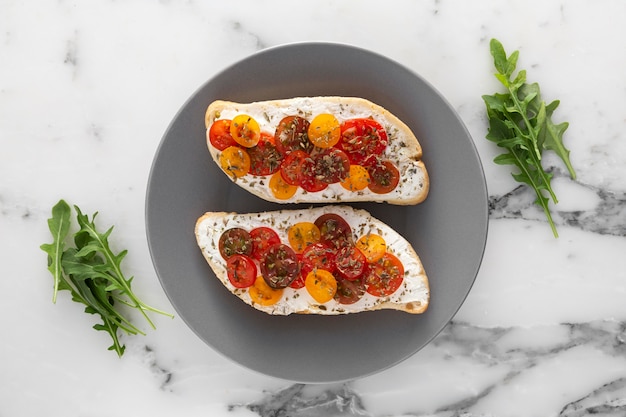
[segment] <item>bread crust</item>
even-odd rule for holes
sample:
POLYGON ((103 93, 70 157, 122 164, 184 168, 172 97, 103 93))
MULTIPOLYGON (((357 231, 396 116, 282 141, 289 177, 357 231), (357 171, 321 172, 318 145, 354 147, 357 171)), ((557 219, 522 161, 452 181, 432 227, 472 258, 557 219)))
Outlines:
POLYGON ((309 314, 338 315, 385 309, 397 310, 413 314, 423 313, 428 308, 430 295, 428 278, 419 257, 408 241, 386 224, 370 215, 367 211, 346 206, 326 206, 306 209, 241 214, 225 212, 208 212, 198 218, 195 228, 196 239, 202 254, 221 283, 232 293, 249 305, 259 310, 272 315, 309 314), (253 227, 266 226, 273 228, 279 235, 283 243, 287 243, 287 229, 294 223, 300 221, 313 221, 319 216, 326 213, 336 213, 342 216, 351 226, 356 237, 369 233, 381 234, 388 245, 388 249, 402 261, 405 269, 405 277, 401 286, 393 295, 383 298, 374 297, 366 293, 361 300, 351 306, 341 305, 333 300, 321 305, 311 298, 304 288, 299 290, 286 288, 282 298, 286 302, 272 306, 262 306, 252 302, 246 289, 237 289, 229 282, 224 261, 219 254, 218 241, 223 231, 232 227, 242 227, 250 231, 253 227))
POLYGON ((377 121, 386 129, 389 139, 389 144, 383 155, 385 159, 392 160, 399 168, 401 175, 400 182, 397 188, 388 194, 376 194, 367 189, 356 192, 347 191, 338 184, 332 184, 324 191, 312 193, 300 190, 289 200, 280 200, 273 196, 264 178, 250 175, 240 178, 225 174, 236 184, 265 200, 282 204, 290 203, 383 202, 396 205, 415 205, 425 200, 429 191, 430 183, 427 170, 422 160, 422 148, 417 138, 408 126, 386 109, 365 99, 355 97, 319 96, 317 97, 304 97, 247 103, 218 100, 213 102, 208 106, 205 116, 205 123, 207 134, 206 141, 211 155, 218 167, 220 151, 212 146, 209 140, 209 128, 218 119, 231 118, 240 113, 249 114, 259 122, 261 129, 273 133, 280 120, 285 116, 297 114, 311 119, 314 115, 322 113, 331 113, 341 121, 358 117, 370 117, 377 121))

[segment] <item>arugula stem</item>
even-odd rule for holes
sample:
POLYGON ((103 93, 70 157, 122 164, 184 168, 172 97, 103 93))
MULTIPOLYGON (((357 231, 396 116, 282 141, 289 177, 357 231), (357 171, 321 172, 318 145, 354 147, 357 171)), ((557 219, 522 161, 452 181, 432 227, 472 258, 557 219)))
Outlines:
MULTIPOLYGON (((541 179, 542 184, 535 184, 531 177, 531 181, 533 182, 533 187, 541 187, 546 189, 549 193, 551 197, 555 204, 559 202, 551 186, 550 181, 547 175, 543 169, 538 169, 537 171, 541 179)), ((522 131, 510 114, 506 114, 505 116, 511 123, 517 133, 518 137, 526 138, 525 132, 522 131)), ((533 165, 537 167, 541 167, 541 161, 537 159, 535 153, 529 150, 528 151, 528 156, 532 159, 533 165)), ((527 162, 520 158, 519 161, 518 167, 527 166, 527 162)), ((528 143, 526 143, 526 147, 529 147, 528 143)))
MULTIPOLYGON (((173 317, 173 315, 145 304, 138 300, 140 304, 141 309, 163 315, 169 317, 173 317)), ((138 308, 137 305, 132 303, 125 299, 118 296, 113 297, 121 303, 129 307, 136 308, 138 308)))
POLYGON ((55 253, 57 254, 57 258, 53 263, 55 269, 53 273, 54 278, 53 293, 53 303, 56 303, 59 286, 61 280, 63 275, 61 264, 61 258, 63 250, 63 242, 64 236, 61 236, 60 233, 61 229, 59 229, 59 232, 55 238, 55 253))
POLYGON ((530 144, 533 151, 532 153, 535 155, 537 160, 541 160, 541 153, 537 145, 538 139, 532 125, 528 119, 526 112, 519 100, 517 93, 512 87, 508 79, 505 85, 509 92, 509 94, 515 105, 517 111, 521 116, 524 123, 526 127, 528 134, 531 138, 530 144))
MULTIPOLYGON (((516 92, 512 87, 508 79, 505 85, 515 105, 516 109, 521 116, 526 128, 527 132, 523 132, 511 117, 507 115, 508 118, 512 123, 519 135, 519 137, 525 138, 530 135, 531 141, 526 140, 526 145, 529 149, 529 154, 533 161, 534 165, 540 167, 541 165, 541 153, 537 145, 538 139, 533 127, 529 120, 523 107, 520 102, 516 92)), ((543 169, 539 169, 538 172, 546 189, 550 195, 555 204, 559 202, 552 188, 545 172, 543 169)))
POLYGON ((123 354, 125 349, 124 348, 119 341, 117 334, 116 328, 119 327, 112 323, 109 319, 104 319, 103 321, 108 333, 112 335, 113 345, 109 349, 115 350, 120 358, 123 354))
POLYGON ((528 179, 530 183, 531 187, 535 192, 537 196, 536 202, 541 206, 545 214, 553 232, 555 238, 558 237, 558 233, 549 209, 549 206, 545 199, 545 196, 541 192, 541 187, 533 180, 533 176, 529 173, 525 162, 518 154, 514 149, 510 149, 510 152, 514 157, 516 159, 518 168, 524 173, 528 179))

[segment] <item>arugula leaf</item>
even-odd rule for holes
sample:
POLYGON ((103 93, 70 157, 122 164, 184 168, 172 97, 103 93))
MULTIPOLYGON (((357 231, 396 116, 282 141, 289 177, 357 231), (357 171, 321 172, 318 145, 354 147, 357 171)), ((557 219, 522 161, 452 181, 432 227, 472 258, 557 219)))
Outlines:
POLYGON ((553 110, 557 108, 560 103, 557 99, 545 107, 546 117, 538 138, 543 148, 554 151, 561 159, 565 164, 572 179, 576 179, 576 174, 569 158, 570 151, 564 146, 562 137, 565 131, 569 126, 569 123, 565 122, 556 125, 552 122, 551 117, 553 110))
POLYGON ((525 70, 520 70, 513 78, 520 52, 514 51, 508 58, 501 43, 493 38, 490 43, 490 50, 497 72, 495 76, 506 89, 506 93, 496 93, 482 97, 486 105, 489 126, 486 138, 507 151, 493 159, 495 163, 503 165, 514 165, 519 171, 512 173, 514 179, 531 187, 536 193, 535 203, 543 209, 555 237, 559 237, 549 209, 549 202, 559 203, 551 185, 552 174, 545 171, 541 164, 543 150, 553 150, 564 162, 573 180, 576 175, 569 158, 569 151, 563 143, 563 135, 570 124, 566 122, 555 125, 551 120, 552 115, 559 104, 558 100, 546 105, 541 96, 540 86, 536 83, 528 84, 525 70))
POLYGON ((125 306, 137 309, 154 330, 155 326, 146 313, 151 312, 173 317, 172 315, 147 305, 136 296, 131 288, 132 278, 126 278, 122 270, 121 263, 127 253, 126 249, 116 254, 111 249, 108 239, 113 230, 113 226, 103 233, 99 233, 95 223, 96 213, 90 218, 74 205, 79 230, 74 234, 74 247, 64 247, 70 228, 71 208, 63 199, 52 208, 52 216, 48 221, 48 226, 53 236, 53 243, 41 245, 41 249, 48 254, 48 268, 54 277, 54 291, 53 302, 56 302, 56 293, 60 290, 70 291, 73 301, 85 305, 85 313, 99 315, 103 322, 92 326, 95 330, 108 332, 114 342, 108 349, 113 350, 121 357, 126 347, 120 343, 118 332, 122 331, 129 335, 145 334, 131 322, 119 306, 125 306))
POLYGON ((48 220, 48 226, 53 237, 53 242, 50 244, 45 244, 41 245, 41 249, 48 254, 48 269, 52 274, 54 279, 53 300, 55 304, 57 295, 59 289, 66 289, 62 284, 63 279, 62 274, 61 258, 65 245, 65 240, 70 228, 70 220, 71 210, 68 204, 64 200, 60 200, 52 209, 52 218, 48 220))

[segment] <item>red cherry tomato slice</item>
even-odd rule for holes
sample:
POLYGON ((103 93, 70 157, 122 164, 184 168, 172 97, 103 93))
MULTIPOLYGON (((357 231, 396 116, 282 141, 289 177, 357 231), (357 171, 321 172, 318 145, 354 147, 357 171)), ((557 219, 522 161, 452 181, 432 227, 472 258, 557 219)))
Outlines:
POLYGON ((348 280, 341 277, 337 279, 337 290, 334 296, 334 298, 338 303, 347 305, 356 303, 364 295, 366 291, 366 287, 364 282, 362 278, 354 280, 348 280))
POLYGON ((370 265, 367 276, 365 277, 366 291, 372 295, 378 297, 388 296, 394 293, 402 284, 404 277, 404 268, 400 260, 395 256, 388 252, 381 259, 370 265))
POLYGON ((315 177, 320 181, 328 184, 337 183, 348 177, 350 170, 350 161, 346 153, 336 148, 329 148, 315 155, 314 159, 315 163, 315 177))
POLYGON ((266 249, 264 258, 260 263, 261 274, 269 286, 276 289, 287 287, 293 280, 297 278, 300 272, 300 265, 296 253, 288 246, 280 243, 271 246, 266 249))
POLYGON ((216 121, 210 126, 209 131, 209 140, 212 146, 221 151, 222 151, 231 146, 236 146, 237 144, 233 138, 230 132, 230 128, 231 120, 227 119, 221 119, 216 121))
POLYGON ((239 254, 235 254, 228 258, 226 267, 228 279, 233 286, 237 288, 246 288, 252 286, 257 276, 257 268, 253 260, 247 256, 239 254))
POLYGON ((340 216, 333 213, 327 213, 316 219, 314 223, 320 231, 320 242, 326 244, 335 249, 353 245, 353 236, 351 226, 340 216))
POLYGON ((247 149, 248 154, 250 157, 251 164, 249 173, 258 176, 265 176, 273 174, 279 170, 283 159, 283 155, 278 150, 274 143, 274 137, 265 132, 262 132, 260 141, 254 146, 247 149))
POLYGON ((326 244, 320 243, 316 243, 308 246, 302 253, 302 263, 303 275, 306 275, 314 269, 323 269, 333 273, 335 270, 335 259, 334 250, 326 244))
POLYGON ((287 155, 293 151, 300 150, 308 153, 314 148, 308 137, 308 131, 310 124, 305 118, 293 115, 295 116, 285 116, 279 123, 275 132, 275 143, 277 148, 283 155, 287 155))
POLYGON ((280 243, 280 239, 277 233, 272 229, 268 227, 257 227, 250 231, 250 234, 253 248, 251 254, 252 257, 257 260, 261 260, 267 248, 273 245, 280 243))
POLYGON ((341 137, 338 145, 348 156, 353 164, 361 165, 370 155, 378 156, 383 153, 388 144, 388 136, 384 128, 379 123, 372 119, 367 118, 349 119, 341 124, 341 137))
POLYGON ((304 273, 303 266, 302 258, 302 254, 296 254, 298 261, 300 265, 300 272, 298 276, 289 284, 289 287, 296 289, 304 288, 305 284, 305 280, 308 273, 304 273))
POLYGON ((292 185, 299 186, 302 178, 302 168, 305 161, 311 157, 305 152, 300 150, 296 150, 288 154, 281 163, 280 170, 281 175, 286 183, 292 185))
POLYGON ((292 281, 289 285, 289 287, 296 289, 300 289, 304 287, 305 285, 305 281, 306 275, 299 275, 297 278, 292 281))
POLYGON ((338 250, 335 260, 337 271, 341 277, 350 280, 355 280, 361 277, 365 272, 367 265, 367 260, 364 254, 359 249, 354 246, 346 246, 338 250))
POLYGON ((252 252, 253 246, 250 234, 245 230, 241 228, 232 228, 223 232, 219 240, 218 247, 221 255, 225 260, 236 254, 241 254, 249 256, 252 252))
POLYGON ((328 187, 328 183, 320 180, 317 175, 316 170, 316 162, 311 158, 307 158, 303 163, 301 167, 301 172, 300 185, 305 191, 310 192, 318 192, 323 190, 328 187))
POLYGON ((379 161, 379 162, 367 168, 370 175, 370 182, 367 187, 373 192, 379 194, 385 194, 394 190, 399 182, 400 174, 397 168, 389 161, 379 161))

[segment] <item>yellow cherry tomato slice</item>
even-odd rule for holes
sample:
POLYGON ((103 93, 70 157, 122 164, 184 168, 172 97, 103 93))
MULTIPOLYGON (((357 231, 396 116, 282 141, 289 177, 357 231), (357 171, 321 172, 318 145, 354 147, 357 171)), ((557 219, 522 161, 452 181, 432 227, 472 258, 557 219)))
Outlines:
POLYGON ((320 241, 321 235, 319 228, 314 223, 308 222, 299 222, 290 227, 288 231, 288 238, 291 248, 297 253, 302 253, 308 246, 320 241))
POLYGON ((286 200, 292 197, 298 191, 298 186, 289 184, 284 180, 280 170, 271 176, 269 182, 269 187, 273 195, 278 199, 282 200, 286 200))
POLYGON ((228 174, 236 178, 244 177, 250 170, 251 161, 249 156, 245 149, 243 149, 238 146, 230 146, 223 151, 219 156, 220 167, 228 174))
POLYGON ((365 255, 366 259, 369 263, 373 263, 381 259, 385 254, 387 250, 385 239, 380 236, 375 234, 368 234, 359 238, 356 243, 356 247, 365 255))
POLYGON ((270 287, 262 276, 258 276, 255 280, 253 285, 249 287, 248 291, 252 301, 257 304, 264 306, 268 306, 276 304, 282 297, 283 293, 283 289, 275 289, 270 287))
POLYGON ((322 304, 332 300, 337 290, 337 282, 333 275, 328 271, 321 269, 314 269, 313 271, 309 272, 305 280, 305 286, 310 295, 318 302, 322 304))
POLYGON ((245 114, 240 114, 233 118, 230 125, 230 132, 233 139, 242 146, 250 148, 257 145, 261 137, 260 126, 256 120, 250 116, 245 114))
POLYGON ((312 120, 308 129, 308 136, 311 143, 320 148, 331 148, 339 142, 341 135, 341 130, 339 121, 331 114, 319 114, 312 120))
POLYGON ((347 178, 340 182, 342 187, 349 191, 360 191, 368 187, 368 185, 370 182, 370 177, 367 169, 362 166, 358 165, 350 165, 349 173, 347 178))

